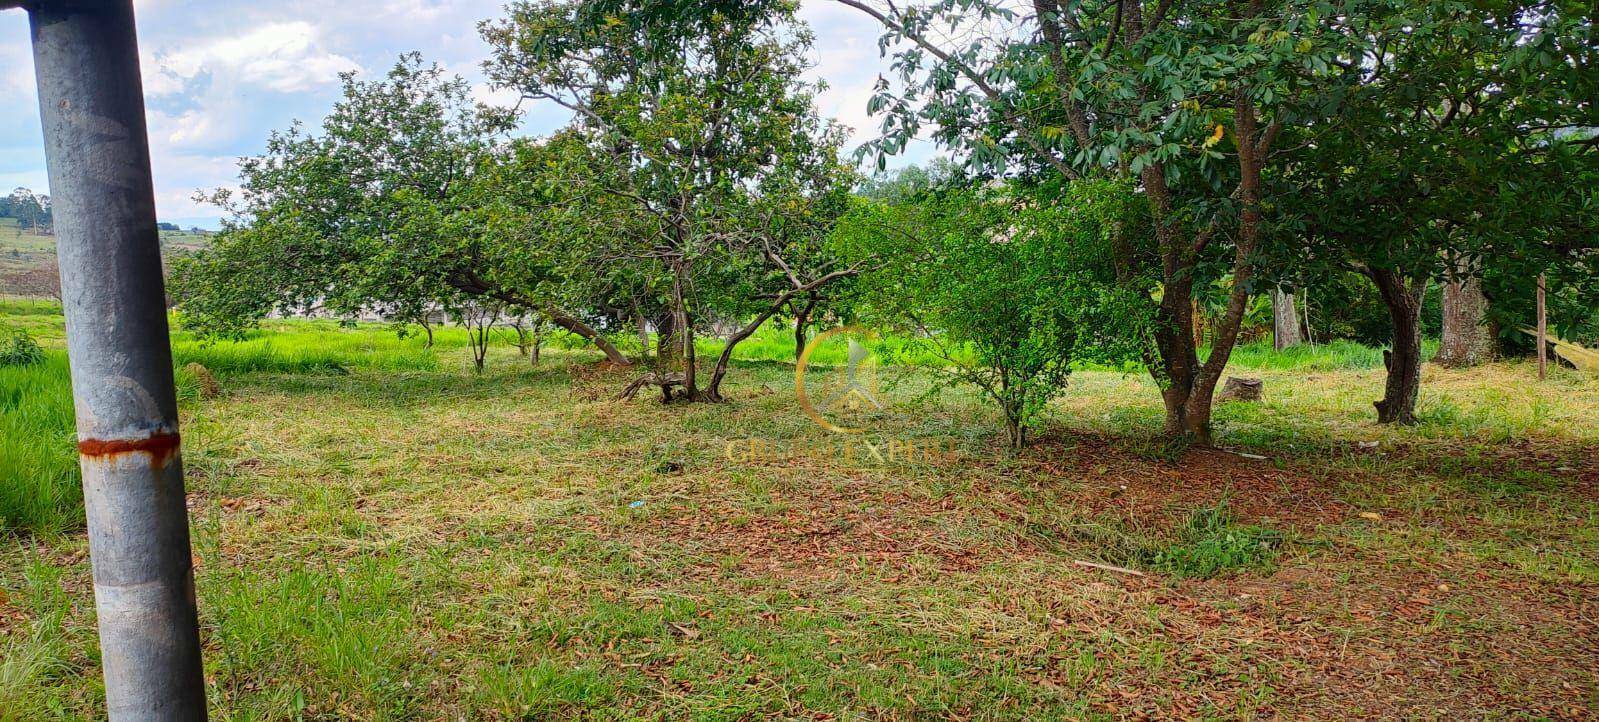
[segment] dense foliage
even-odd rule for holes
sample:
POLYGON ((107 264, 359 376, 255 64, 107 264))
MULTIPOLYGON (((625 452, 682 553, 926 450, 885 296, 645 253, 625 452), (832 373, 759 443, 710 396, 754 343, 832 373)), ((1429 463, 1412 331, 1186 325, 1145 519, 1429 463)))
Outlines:
POLYGON ((53 226, 53 209, 50 196, 42 194, 35 194, 30 188, 18 187, 7 196, 0 196, 0 218, 10 218, 15 219, 19 227, 39 233, 48 232, 53 226))
POLYGON ((0 366, 27 366, 39 363, 44 360, 44 351, 36 341, 26 331, 18 330, 6 331, 0 328, 0 366))
POLYGON ((1213 392, 1243 325, 1270 284, 1303 283, 1323 263, 1357 270, 1371 278, 1391 317, 1394 360, 1379 420, 1413 422, 1420 355, 1419 306, 1429 283, 1481 276, 1485 257, 1526 259, 1521 275, 1552 266, 1579 270, 1591 263, 1596 207, 1590 187, 1569 182, 1594 172, 1595 9, 1581 2, 1415 2, 1411 0, 1293 0, 1171 3, 1130 0, 1005 2, 1001 0, 908 3, 838 0, 880 21, 898 82, 881 81, 871 109, 883 115, 878 162, 926 129, 977 173, 992 176, 1119 177, 1135 181, 1151 207, 1150 225, 1130 231, 1153 238, 1154 254, 1120 256, 1124 276, 1159 277, 1155 333, 1160 356, 1150 369, 1162 386, 1169 432, 1207 438, 1213 392), (1219 283, 1227 288, 1224 302, 1198 332, 1206 297, 1219 283), (1195 352, 1196 337, 1209 343, 1208 357, 1195 352))
POLYGON ((882 268, 862 278, 859 300, 863 312, 878 325, 897 329, 913 339, 912 347, 943 359, 949 379, 978 387, 1001 409, 1012 447, 1022 447, 1028 429, 1037 426, 1048 402, 1064 391, 1075 362, 1117 363, 1138 359, 1150 350, 1146 299, 1115 281, 1113 260, 1121 242, 1118 228, 1137 219, 1143 206, 1131 189, 1114 183, 1080 181, 1057 193, 1012 195, 980 191, 938 190, 894 202, 866 206, 843 228, 838 242, 860 257, 888 259, 882 268))
POLYGON ((235 217, 207 250, 176 262, 173 281, 185 324, 203 332, 235 335, 270 312, 317 309, 348 316, 371 310, 420 323, 436 312, 461 318, 487 306, 540 314, 559 326, 592 340, 616 362, 627 362, 600 332, 564 308, 566 278, 551 272, 560 264, 540 235, 523 233, 526 224, 496 216, 492 187, 504 176, 489 172, 515 151, 493 141, 510 120, 505 113, 478 106, 469 98, 469 86, 413 54, 403 57, 382 81, 361 81, 346 73, 342 99, 323 122, 320 135, 308 133, 298 125, 270 137, 265 155, 241 161, 242 193, 218 192, 211 200, 231 210, 235 217))
POLYGON ((817 116, 812 98, 816 88, 803 77, 811 33, 795 20, 792 7, 735 4, 672 8, 659 2, 568 1, 512 4, 507 20, 483 24, 483 34, 495 51, 486 67, 494 84, 572 110, 571 147, 557 171, 563 192, 585 200, 565 206, 564 223, 585 230, 585 252, 598 260, 615 290, 604 301, 643 314, 654 310, 664 353, 650 380, 669 398, 716 401, 733 347, 793 300, 814 298, 825 285, 855 272, 830 265, 819 242, 844 207, 853 174, 836 159, 842 131, 817 116), (701 380, 693 338, 713 321, 738 323, 708 380, 701 380))
MULTIPOLYGON (((692 3, 675 0, 523 0, 478 28, 492 50, 483 66, 492 86, 571 114, 571 123, 544 138, 513 138, 515 112, 472 103, 466 83, 409 54, 382 80, 344 79, 344 96, 315 134, 296 126, 271 137, 266 154, 242 163, 242 192, 213 196, 235 214, 212 250, 178 262, 174 281, 184 323, 207 334, 236 334, 270 312, 381 313, 427 329, 445 316, 474 327, 481 360, 497 324, 551 323, 598 345, 614 364, 648 363, 626 393, 655 385, 665 400, 718 401, 735 348, 777 318, 792 323, 796 355, 816 323, 868 318, 912 333, 919 343, 963 348, 957 374, 989 392, 1011 423, 1014 443, 1065 383, 1074 359, 1140 362, 1160 387, 1168 435, 1208 440, 1214 395, 1236 345, 1274 329, 1297 340, 1386 342, 1388 376, 1379 421, 1415 422, 1424 334, 1496 325, 1509 337, 1529 322, 1533 278, 1546 276, 1556 329, 1582 341, 1595 335, 1593 266, 1599 230, 1596 147, 1594 10, 1582 3, 1361 0, 1011 2, 970 0, 899 4, 836 0, 879 22, 891 70, 868 102, 881 131, 860 150, 883 164, 916 137, 929 134, 952 158, 861 181, 840 157, 845 133, 814 109, 819 86, 806 76, 813 37, 790 2, 692 3), (722 340, 707 374, 697 336, 722 340)), ((1452 362, 1473 361, 1447 342, 1452 362)))

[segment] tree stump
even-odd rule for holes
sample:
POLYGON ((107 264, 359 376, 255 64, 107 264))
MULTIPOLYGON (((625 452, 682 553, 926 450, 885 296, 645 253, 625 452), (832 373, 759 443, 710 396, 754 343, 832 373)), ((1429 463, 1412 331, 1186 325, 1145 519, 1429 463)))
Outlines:
POLYGON ((1263 380, 1255 378, 1228 377, 1222 391, 1218 397, 1217 402, 1239 401, 1244 402, 1257 402, 1262 398, 1263 388, 1263 380))
POLYGON ((222 387, 212 372, 206 367, 196 362, 188 364, 185 368, 194 378, 201 398, 206 400, 218 398, 222 395, 222 387))

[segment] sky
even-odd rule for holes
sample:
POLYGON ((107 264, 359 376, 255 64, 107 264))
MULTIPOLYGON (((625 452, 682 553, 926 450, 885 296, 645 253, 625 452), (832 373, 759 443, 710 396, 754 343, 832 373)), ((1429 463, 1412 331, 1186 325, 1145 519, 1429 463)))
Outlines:
MULTIPOLYGON (((270 130, 286 128, 295 119, 316 125, 338 97, 338 73, 350 71, 379 76, 404 52, 414 50, 474 83, 474 94, 487 103, 510 105, 516 97, 494 92, 483 82, 478 64, 489 52, 475 30, 479 21, 500 16, 504 0, 284 0, 277 2, 244 2, 220 0, 135 0, 158 215, 161 221, 215 228, 220 211, 192 200, 195 192, 234 185, 237 158, 260 153, 270 130)), ((878 30, 871 18, 827 0, 803 0, 801 15, 817 34, 812 74, 829 85, 818 99, 819 111, 853 129, 851 147, 873 136, 878 123, 864 111, 873 83, 888 67, 877 51, 878 30)), ((0 194, 22 185, 41 192, 48 190, 26 13, 0 10, 0 129, 0 194)), ((521 132, 536 136, 564 125, 570 116, 557 107, 530 107, 521 132)), ((928 142, 915 143, 890 166, 924 161, 935 152, 928 142)))

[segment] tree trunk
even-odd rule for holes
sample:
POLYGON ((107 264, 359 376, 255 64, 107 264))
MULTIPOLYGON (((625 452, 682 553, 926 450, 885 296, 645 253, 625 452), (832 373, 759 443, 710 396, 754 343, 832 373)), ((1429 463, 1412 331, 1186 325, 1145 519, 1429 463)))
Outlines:
POLYGON ((691 401, 700 401, 700 394, 696 381, 696 353, 693 330, 686 299, 686 284, 688 273, 686 262, 680 259, 672 262, 673 276, 673 324, 682 366, 684 397, 691 401))
POLYGON ((705 400, 719 402, 723 400, 720 387, 730 366, 730 360, 736 346, 754 334, 782 305, 778 304, 764 312, 753 321, 737 331, 728 338, 714 368, 710 381, 703 393, 705 400))
POLYGON ((1302 299, 1301 310, 1303 321, 1304 341, 1312 345, 1315 344, 1313 329, 1311 323, 1309 295, 1302 299))
POLYGON ((647 362, 650 356, 650 348, 649 325, 648 321, 642 311, 635 301, 634 308, 636 330, 641 347, 640 354, 641 360, 647 362))
POLYGON ((1211 321, 1211 350, 1204 363, 1200 363, 1192 344, 1195 332, 1193 275, 1203 240, 1183 238, 1171 212, 1172 204, 1161 163, 1147 165, 1142 177, 1155 219, 1157 240, 1161 251, 1165 287, 1157 316, 1156 343, 1161 357, 1160 378, 1166 411, 1166 433, 1203 445, 1212 443, 1211 420, 1214 394, 1235 345, 1248 301, 1252 273, 1251 258, 1261 238, 1261 173, 1265 144, 1258 130, 1255 108, 1242 90, 1235 95, 1234 132, 1238 149, 1240 210, 1232 264, 1233 284, 1224 314, 1211 321))
POLYGON ((1379 423, 1415 424, 1417 420, 1415 414, 1419 394, 1422 353, 1420 311, 1426 284, 1426 279, 1408 281, 1400 272, 1392 269, 1368 269, 1367 273, 1375 283, 1389 313, 1393 328, 1392 348, 1384 351, 1384 362, 1387 370, 1384 397, 1373 404, 1377 410, 1379 423))
POLYGON ((621 366, 631 366, 631 361, 624 355, 597 330, 555 306, 538 303, 519 294, 490 284, 468 269, 450 280, 451 286, 471 296, 490 298, 517 307, 534 310, 546 317, 553 324, 588 340, 604 353, 611 363, 621 366))
POLYGON ((477 374, 482 374, 485 369, 486 357, 489 341, 487 328, 474 328, 469 325, 469 340, 473 354, 474 369, 477 374))
POLYGON ((795 345, 795 359, 796 363, 800 360, 807 342, 807 330, 811 315, 817 303, 816 298, 811 298, 802 306, 797 307, 794 331, 795 345))
POLYGON ((1536 334, 1538 369, 1538 376, 1540 381, 1545 380, 1547 369, 1548 345, 1546 292, 1547 288, 1545 273, 1540 273, 1537 279, 1536 288, 1536 334))
POLYGON ((1480 279, 1474 273, 1473 262, 1462 257, 1454 261, 1455 276, 1442 287, 1442 330, 1439 351, 1433 360, 1441 365, 1459 368, 1479 365, 1492 359, 1495 349, 1495 334, 1486 321, 1487 300, 1483 293, 1480 279))
POLYGON ((1286 292, 1279 287, 1272 289, 1271 294, 1274 321, 1273 325, 1274 339, 1274 348, 1279 351, 1292 346, 1300 345, 1303 341, 1294 294, 1286 292))
MULTIPOLYGON (((1163 294, 1156 310, 1154 334, 1158 357, 1147 365, 1160 388, 1166 413, 1164 431, 1170 437, 1185 437, 1193 424, 1187 417, 1187 403, 1192 389, 1198 362, 1192 340, 1194 336, 1191 263, 1188 259, 1186 239, 1181 237, 1177 222, 1171 220, 1171 203, 1161 163, 1151 163, 1140 175, 1149 196, 1157 241, 1162 261, 1163 294)), ((1208 426, 1208 420, 1203 420, 1202 426, 1208 426)))
POLYGON ((597 330, 560 310, 552 307, 545 307, 542 311, 543 315, 553 324, 588 340, 604 353, 610 363, 620 366, 628 366, 633 363, 597 330))
POLYGON ((1007 412, 1005 423, 1006 427, 1007 439, 1011 449, 1016 450, 1020 450, 1024 448, 1026 444, 1026 428, 1021 423, 1018 415, 1013 415, 1007 412))
POLYGON ((674 315, 671 311, 667 311, 654 321, 656 326, 655 353, 658 367, 664 368, 677 361, 677 347, 674 322, 674 315))

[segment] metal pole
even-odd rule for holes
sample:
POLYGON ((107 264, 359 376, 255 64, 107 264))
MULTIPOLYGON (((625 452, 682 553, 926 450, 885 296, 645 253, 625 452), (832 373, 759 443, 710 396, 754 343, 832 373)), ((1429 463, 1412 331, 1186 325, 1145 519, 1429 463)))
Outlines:
POLYGON ((49 178, 55 208, 58 251, 108 711, 111 720, 204 720, 206 711, 172 365, 132 0, 40 0, 24 3, 29 11, 49 178))

